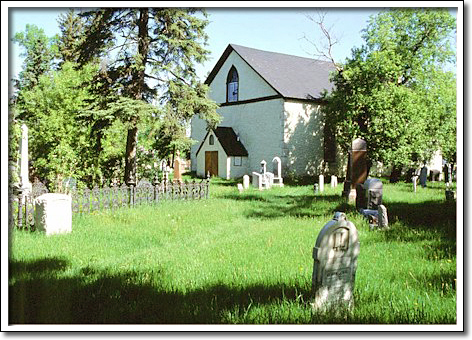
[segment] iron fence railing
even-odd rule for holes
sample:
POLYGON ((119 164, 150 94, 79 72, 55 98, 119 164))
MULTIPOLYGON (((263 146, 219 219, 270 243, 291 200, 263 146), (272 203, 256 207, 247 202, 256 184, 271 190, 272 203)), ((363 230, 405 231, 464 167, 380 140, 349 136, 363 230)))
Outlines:
MULTIPOLYGON (((203 179, 200 181, 195 180, 180 182, 155 182, 153 184, 146 180, 139 181, 136 186, 130 185, 95 187, 91 189, 88 188, 70 191, 72 202, 72 213, 89 213, 94 211, 110 209, 117 209, 142 205, 149 205, 156 204, 162 200, 196 200, 209 198, 210 179, 203 179)), ((19 192, 10 194, 10 223, 21 229, 34 229, 34 200, 41 195, 48 192, 46 186, 40 182, 34 182, 32 185, 32 190, 26 194, 19 192)))

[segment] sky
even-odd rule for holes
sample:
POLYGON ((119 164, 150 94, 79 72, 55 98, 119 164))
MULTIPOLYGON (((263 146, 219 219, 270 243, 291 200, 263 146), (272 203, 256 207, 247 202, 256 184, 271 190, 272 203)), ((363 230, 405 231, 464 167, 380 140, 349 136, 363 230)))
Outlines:
MULTIPOLYGON (((211 53, 207 62, 197 67, 198 76, 204 80, 215 64, 227 46, 231 43, 264 50, 289 54, 305 57, 313 57, 314 49, 309 41, 319 43, 321 38, 320 33, 315 24, 307 16, 317 17, 317 9, 312 7, 298 8, 287 7, 283 8, 264 8, 206 7, 209 22, 206 31, 209 37, 207 48, 211 53)), ((338 38, 340 42, 333 50, 336 58, 343 59, 350 55, 350 50, 355 44, 359 47, 362 43, 360 32, 365 26, 370 15, 377 13, 381 9, 365 8, 359 8, 349 9, 340 8, 336 9, 327 9, 325 18, 328 27, 332 27, 332 31, 338 38)), ((44 30, 46 35, 50 37, 60 32, 58 26, 57 21, 59 14, 67 12, 67 7, 59 8, 10 8, 9 19, 9 26, 10 38, 16 33, 25 31, 26 24, 33 24, 44 30)), ((19 56, 21 50, 17 44, 10 44, 11 49, 9 69, 13 76, 18 74, 21 69, 22 60, 19 56)), ((68 7, 79 8, 75 6, 68 7)))
MULTIPOLYGON (((231 43, 264 50, 295 55, 303 57, 314 57, 315 51, 312 42, 320 45, 326 42, 317 26, 309 17, 317 18, 320 11, 326 13, 325 18, 326 27, 331 28, 331 34, 337 37, 338 43, 333 48, 333 56, 337 62, 342 62, 351 55, 351 48, 360 47, 363 43, 361 30, 366 27, 370 16, 376 14, 385 7, 382 2, 374 2, 375 7, 345 7, 319 8, 313 7, 321 2, 308 1, 299 3, 297 7, 238 7, 233 5, 224 7, 215 7, 218 2, 210 2, 211 6, 204 7, 209 15, 209 24, 206 31, 209 37, 207 49, 211 52, 208 60, 202 65, 197 65, 197 73, 202 82, 214 66, 226 47, 231 43)), ((88 6, 82 2, 61 2, 61 8, 49 7, 15 7, 24 6, 24 2, 14 2, 9 9, 9 39, 17 32, 25 31, 26 24, 33 24, 44 30, 46 35, 51 37, 60 32, 57 21, 59 14, 67 12, 67 8, 84 8, 88 6)), ((19 56, 21 50, 17 44, 10 43, 9 66, 10 78, 16 76, 21 70, 22 60, 19 56)), ((38 6, 36 1, 30 6, 38 6)), ((235 5, 242 6, 237 1, 235 5)))

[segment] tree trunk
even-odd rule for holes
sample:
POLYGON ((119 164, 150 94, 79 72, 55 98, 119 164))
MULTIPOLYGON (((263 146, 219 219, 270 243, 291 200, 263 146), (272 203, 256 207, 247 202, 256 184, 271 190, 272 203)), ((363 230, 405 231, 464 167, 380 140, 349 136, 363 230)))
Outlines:
MULTIPOLYGON (((140 63, 142 67, 136 67, 136 70, 133 75, 133 79, 132 92, 134 92, 135 99, 139 100, 143 100, 143 93, 145 86, 145 72, 146 60, 149 48, 148 33, 148 21, 149 15, 147 7, 139 9, 140 15, 138 23, 138 53, 140 57, 137 62, 140 63)), ((125 162, 125 183, 128 185, 136 185, 136 170, 137 164, 136 164, 138 129, 137 125, 138 119, 138 112, 131 122, 131 128, 128 129, 125 162)))
POLYGON ((392 171, 390 175, 390 183, 396 183, 399 181, 402 169, 403 168, 399 165, 395 164, 392 169, 392 171))

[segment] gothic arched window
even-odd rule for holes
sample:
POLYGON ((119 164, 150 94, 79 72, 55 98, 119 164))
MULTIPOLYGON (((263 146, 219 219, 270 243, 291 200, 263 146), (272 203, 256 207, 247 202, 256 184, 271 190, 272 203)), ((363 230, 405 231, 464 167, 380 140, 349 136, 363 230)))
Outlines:
POLYGON ((238 91, 239 85, 238 87, 239 79, 238 74, 236 69, 233 65, 228 73, 227 82, 227 102, 233 102, 238 101, 238 91))

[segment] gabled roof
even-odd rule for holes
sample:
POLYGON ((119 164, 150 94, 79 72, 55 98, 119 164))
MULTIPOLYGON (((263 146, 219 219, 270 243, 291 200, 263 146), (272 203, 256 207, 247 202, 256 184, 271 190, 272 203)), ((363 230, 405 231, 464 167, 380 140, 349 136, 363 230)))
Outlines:
POLYGON ((329 62, 279 53, 271 52, 255 49, 233 44, 229 44, 204 83, 210 84, 230 54, 233 50, 280 95, 285 98, 304 99, 319 99, 324 89, 329 91, 333 88, 333 84, 329 80, 330 72, 334 71, 335 67, 329 62))
MULTIPOLYGON (((227 156, 248 156, 248 152, 237 136, 233 129, 230 127, 218 127, 213 131, 224 150, 227 156)), ((209 132, 208 131, 201 143, 199 148, 196 153, 197 155, 200 150, 208 136, 209 132)))

